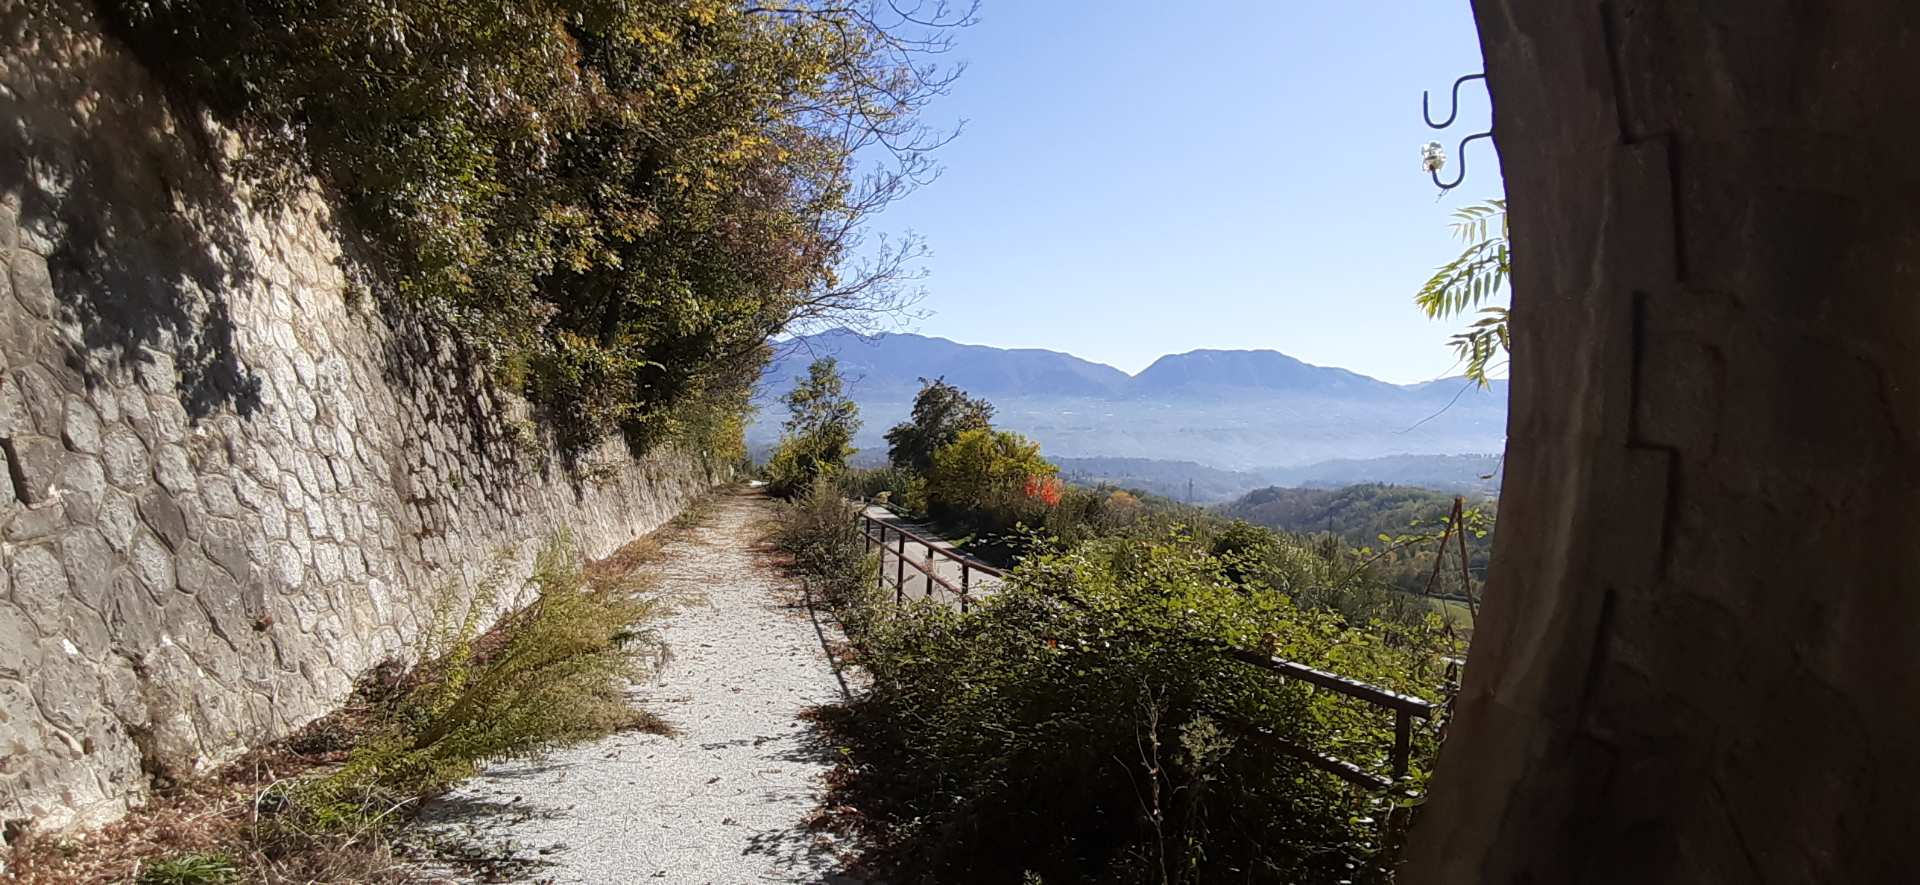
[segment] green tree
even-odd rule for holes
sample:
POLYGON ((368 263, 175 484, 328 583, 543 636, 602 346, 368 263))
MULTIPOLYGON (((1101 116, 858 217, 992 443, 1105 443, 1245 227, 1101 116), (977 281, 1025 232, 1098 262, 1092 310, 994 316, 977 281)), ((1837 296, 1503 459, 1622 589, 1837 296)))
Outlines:
POLYGON ((807 377, 797 382, 784 399, 789 411, 789 417, 782 428, 789 434, 827 440, 843 448, 848 446, 861 425, 857 405, 845 393, 843 379, 837 368, 837 359, 823 356, 810 364, 807 377))
POLYGON ((843 470, 854 451, 851 443, 861 424, 857 404, 848 398, 834 357, 816 359, 810 366, 807 377, 798 381, 784 399, 789 411, 782 439, 769 463, 770 489, 776 495, 788 497, 805 490, 818 478, 843 470))
POLYGON ((969 396, 964 391, 940 378, 931 379, 921 378, 921 388, 916 397, 909 420, 897 424, 886 433, 891 464, 923 473, 931 470, 935 451, 952 442, 964 431, 989 428, 995 408, 987 401, 969 396))
POLYGON ((1511 272, 1506 203, 1504 199, 1495 199, 1457 209, 1452 229, 1455 236, 1467 245, 1458 257, 1439 268, 1416 295, 1416 303, 1430 319, 1443 319, 1463 315, 1476 308, 1480 318, 1449 340, 1464 366, 1464 374, 1484 388, 1490 383, 1489 370, 1498 370, 1495 361, 1511 352, 1507 308, 1480 305, 1503 289, 1511 272))

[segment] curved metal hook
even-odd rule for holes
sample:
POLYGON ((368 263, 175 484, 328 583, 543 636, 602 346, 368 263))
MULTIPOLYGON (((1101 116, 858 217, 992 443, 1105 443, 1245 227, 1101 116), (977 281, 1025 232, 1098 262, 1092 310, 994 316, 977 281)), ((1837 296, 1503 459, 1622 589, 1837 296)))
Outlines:
POLYGON ((1442 191, 1450 190, 1463 182, 1466 171, 1466 146, 1477 139, 1492 138, 1493 132, 1487 131, 1468 136, 1459 143, 1456 153, 1458 160, 1458 173, 1451 183, 1445 183, 1440 180, 1437 170, 1430 174, 1434 182, 1442 191))
POLYGON ((1449 126, 1455 121, 1459 109, 1458 94, 1461 85, 1470 80, 1485 79, 1485 72, 1462 76, 1455 81, 1452 87, 1451 110, 1445 121, 1436 123, 1432 120, 1430 110, 1429 92, 1423 90, 1423 116, 1428 126, 1435 129, 1443 129, 1449 126))

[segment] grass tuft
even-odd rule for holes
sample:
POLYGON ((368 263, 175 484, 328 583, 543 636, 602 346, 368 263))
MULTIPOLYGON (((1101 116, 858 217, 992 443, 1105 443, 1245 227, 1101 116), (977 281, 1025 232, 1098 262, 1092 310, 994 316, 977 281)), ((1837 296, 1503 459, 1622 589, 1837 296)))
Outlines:
POLYGON ((701 525, 713 514, 716 504, 714 497, 710 495, 689 501, 683 508, 669 523, 670 528, 683 531, 692 529, 701 525))
POLYGON ((223 885, 239 881, 242 872, 230 856, 223 854, 208 854, 190 853, 152 863, 143 870, 137 881, 138 885, 223 885))

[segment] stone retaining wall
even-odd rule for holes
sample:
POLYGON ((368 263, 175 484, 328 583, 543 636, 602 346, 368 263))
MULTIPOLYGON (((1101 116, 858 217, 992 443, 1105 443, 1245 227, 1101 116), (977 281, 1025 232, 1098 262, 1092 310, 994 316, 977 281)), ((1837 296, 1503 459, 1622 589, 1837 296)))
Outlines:
POLYGON ((220 169, 241 154, 232 135, 170 107, 161 90, 78 2, 0 2, 0 451, 7 473, 0 500, 0 819, 51 829, 106 822, 144 798, 155 779, 192 774, 306 723, 342 700, 358 672, 407 649, 441 590, 470 587, 503 548, 522 564, 555 527, 569 528, 584 551, 597 556, 663 523, 713 479, 695 457, 671 450, 634 461, 617 444, 569 470, 531 430, 524 403, 500 393, 431 319, 393 319, 350 281, 353 264, 326 202, 309 192, 269 210, 220 169))

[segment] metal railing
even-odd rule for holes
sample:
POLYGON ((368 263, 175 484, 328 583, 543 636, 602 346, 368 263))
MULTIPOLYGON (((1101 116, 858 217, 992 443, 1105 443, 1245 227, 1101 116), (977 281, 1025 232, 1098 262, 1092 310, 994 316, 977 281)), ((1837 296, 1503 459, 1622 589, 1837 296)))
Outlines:
POLYGON ((974 574, 1004 579, 1003 571, 941 546, 934 540, 874 517, 862 510, 859 517, 866 550, 870 552, 877 547, 883 553, 882 566, 876 582, 883 590, 886 584, 885 554, 892 553, 896 562, 894 583, 896 602, 905 602, 906 568, 911 567, 926 577, 925 597, 931 598, 935 584, 957 597, 962 613, 969 610, 974 574), (960 577, 958 586, 938 573, 937 559, 944 559, 958 564, 960 577), (927 551, 922 563, 909 559, 906 552, 909 542, 921 545, 927 551), (889 549, 890 538, 898 549, 889 549))
MULTIPOLYGON (((1414 719, 1433 721, 1440 708, 1431 702, 1272 655, 1218 643, 1206 643, 1227 658, 1318 689, 1349 697, 1394 713, 1394 745, 1389 759, 1390 776, 1384 777, 1361 766, 1289 741, 1271 730, 1228 714, 1213 711, 1214 718, 1243 736, 1364 789, 1384 793, 1409 773, 1414 719)), ((931 598, 935 584, 958 598, 962 612, 968 611, 974 573, 1005 579, 1005 572, 938 545, 937 541, 872 516, 863 509, 858 513, 868 552, 877 548, 895 558, 894 588, 896 603, 905 603, 908 566, 927 578, 925 595, 931 598), (941 557, 961 566, 958 586, 936 573, 941 557), (920 562, 906 556, 908 543, 920 544, 927 553, 920 562)), ((876 585, 884 589, 888 582, 884 554, 876 585)), ((1064 596, 1063 602, 1084 608, 1086 603, 1064 596)))
POLYGON ((1254 724, 1228 717, 1223 717, 1238 731, 1357 786, 1376 791, 1388 790, 1408 773, 1412 748, 1413 719, 1432 720, 1438 711, 1437 705, 1417 697, 1396 692, 1296 662, 1246 649, 1222 648, 1227 657, 1312 686, 1356 699, 1374 706, 1393 711, 1395 718, 1395 739, 1390 758, 1391 776, 1384 778, 1355 764, 1288 741, 1254 724))

